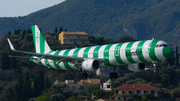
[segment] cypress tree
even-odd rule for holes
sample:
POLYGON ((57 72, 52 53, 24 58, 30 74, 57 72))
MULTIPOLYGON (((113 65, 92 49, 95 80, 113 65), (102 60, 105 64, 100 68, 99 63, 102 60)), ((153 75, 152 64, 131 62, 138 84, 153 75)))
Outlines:
POLYGON ((11 31, 10 31, 6 34, 11 35, 11 31))
POLYGON ((39 89, 38 83, 38 79, 39 78, 35 77, 34 82, 34 88, 33 93, 34 91, 34 96, 37 97, 41 94, 38 93, 40 92, 39 89))
POLYGON ((38 77, 38 81, 39 93, 41 96, 43 89, 44 91, 44 74, 42 70, 40 71, 39 72, 38 77))
POLYGON ((10 60, 8 56, 7 52, 3 52, 1 58, 1 69, 6 70, 4 69, 9 69, 10 67, 10 60))
POLYGON ((58 29, 57 31, 57 27, 55 27, 55 33, 57 33, 58 29))
POLYGON ((21 100, 21 96, 20 89, 21 91, 20 86, 19 84, 15 84, 14 90, 15 94, 15 101, 23 101, 21 100))
POLYGON ((26 32, 27 34, 26 30, 23 30, 22 35, 23 40, 24 39, 26 32))
POLYGON ((23 101, 28 101, 29 98, 31 98, 31 93, 32 95, 31 90, 31 82, 29 77, 29 73, 27 71, 23 76, 23 82, 22 95, 23 95, 22 98, 23 101))
POLYGON ((46 89, 51 87, 51 83, 47 77, 46 76, 45 81, 44 85, 45 83, 44 88, 46 89))
POLYGON ((65 27, 65 31, 69 31, 66 29, 65 27))
POLYGON ((62 29, 64 28, 60 27, 59 32, 60 33, 64 30, 62 29))
POLYGON ((19 94, 21 95, 19 95, 21 100, 19 101, 22 101, 22 95, 23 83, 22 75, 20 74, 19 78, 18 79, 19 90, 19 94))
POLYGON ((17 35, 17 32, 15 28, 14 33, 14 35, 17 35))
POLYGON ((16 30, 16 35, 21 34, 21 30, 19 29, 16 30))
POLYGON ((17 62, 16 58, 10 58, 10 68, 13 69, 17 69, 17 62))
POLYGON ((26 34, 32 34, 32 30, 30 29, 29 28, 26 32, 26 34))

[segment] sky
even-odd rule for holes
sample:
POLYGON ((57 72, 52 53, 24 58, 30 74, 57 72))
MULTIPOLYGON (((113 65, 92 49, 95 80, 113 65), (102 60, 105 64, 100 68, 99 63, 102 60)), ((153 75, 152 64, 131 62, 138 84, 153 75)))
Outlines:
POLYGON ((29 14, 37 11, 48 7, 53 6, 62 2, 66 0, 0 0, 0 17, 12 17, 25 16, 29 14))

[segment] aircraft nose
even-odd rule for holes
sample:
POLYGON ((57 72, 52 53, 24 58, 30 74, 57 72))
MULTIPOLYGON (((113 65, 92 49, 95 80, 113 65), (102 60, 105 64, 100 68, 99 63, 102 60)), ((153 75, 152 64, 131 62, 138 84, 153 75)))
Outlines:
POLYGON ((174 51, 172 48, 168 47, 164 47, 163 50, 163 54, 165 58, 169 58, 173 56, 175 52, 174 51))

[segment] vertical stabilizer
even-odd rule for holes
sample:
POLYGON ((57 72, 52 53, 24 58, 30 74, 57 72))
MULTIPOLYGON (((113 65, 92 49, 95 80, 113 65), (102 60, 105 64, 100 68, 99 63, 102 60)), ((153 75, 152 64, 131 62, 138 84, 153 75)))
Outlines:
POLYGON ((47 53, 52 50, 50 48, 49 46, 41 33, 37 25, 33 25, 32 27, 31 25, 33 37, 35 47, 36 53, 47 53))

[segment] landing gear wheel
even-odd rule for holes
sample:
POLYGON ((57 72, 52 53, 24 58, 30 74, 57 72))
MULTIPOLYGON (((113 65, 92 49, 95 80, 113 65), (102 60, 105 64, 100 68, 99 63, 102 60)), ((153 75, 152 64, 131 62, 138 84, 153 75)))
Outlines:
POLYGON ((114 78, 114 75, 112 71, 109 75, 109 77, 110 79, 114 78))
POLYGON ((114 72, 114 79, 117 79, 118 77, 118 73, 114 72))
POLYGON ((84 72, 80 72, 79 74, 79 78, 82 79, 87 79, 88 75, 88 73, 84 72))
POLYGON ((84 73, 82 72, 79 73, 79 77, 81 80, 84 76, 84 73))
POLYGON ((112 72, 109 74, 109 78, 112 80, 114 80, 118 78, 118 73, 114 72, 112 72))

